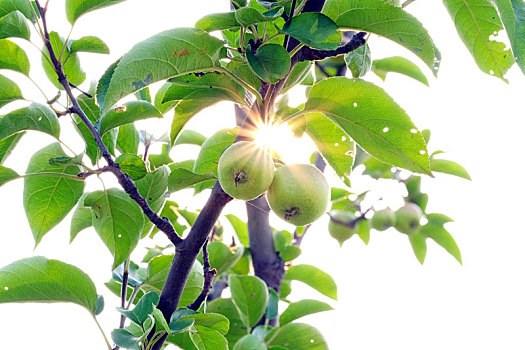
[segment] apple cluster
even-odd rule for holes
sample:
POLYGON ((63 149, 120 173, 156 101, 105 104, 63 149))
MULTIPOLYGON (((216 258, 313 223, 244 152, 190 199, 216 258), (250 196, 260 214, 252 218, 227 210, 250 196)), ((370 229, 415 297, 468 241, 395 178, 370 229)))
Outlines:
POLYGON ((240 141, 227 148, 219 159, 218 168, 218 180, 224 191, 232 197, 247 201, 252 200, 267 192, 267 198, 270 206, 277 216, 289 223, 298 226, 307 225, 318 219, 326 211, 329 201, 330 188, 323 174, 314 166, 307 164, 291 164, 279 166, 275 171, 275 165, 271 156, 268 152, 252 141, 240 141))

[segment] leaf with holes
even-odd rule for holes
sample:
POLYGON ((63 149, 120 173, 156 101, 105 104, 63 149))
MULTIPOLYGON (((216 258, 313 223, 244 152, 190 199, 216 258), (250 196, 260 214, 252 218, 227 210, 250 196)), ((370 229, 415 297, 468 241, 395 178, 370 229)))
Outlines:
POLYGON ((22 39, 30 40, 30 30, 25 17, 20 11, 14 11, 0 18, 0 39, 3 39, 13 37, 24 38, 22 39))
POLYGON ((60 128, 57 116, 50 108, 41 104, 33 103, 30 105, 11 112, 0 118, 0 141, 18 132, 26 130, 34 130, 46 133, 58 139, 60 132, 60 128))
MULTIPOLYGON (((86 73, 81 69, 80 60, 77 54, 72 52, 66 47, 60 61, 63 66, 63 71, 70 83, 78 86, 84 82, 86 78, 86 73)), ((42 65, 49 80, 59 89, 63 90, 64 88, 58 80, 58 75, 56 74, 54 66, 50 62, 49 54, 45 46, 42 51, 42 65)), ((60 36, 57 32, 50 32, 49 35, 50 41, 54 52, 58 59, 60 54, 62 51, 65 44, 65 39, 60 36)))
POLYGON ((301 323, 290 323, 281 327, 272 329, 265 337, 268 346, 271 350, 275 345, 276 349, 281 349, 278 347, 283 347, 286 349, 291 344, 293 344, 293 349, 310 350, 328 350, 328 346, 322 334, 315 328, 309 325, 301 323))
POLYGON ((28 76, 30 68, 30 63, 27 55, 21 47, 14 43, 6 39, 0 39, 0 69, 6 69, 16 71, 28 76))
POLYGON ((102 111, 105 112, 119 100, 123 97, 153 83, 161 80, 194 72, 211 71, 220 66, 219 61, 224 42, 199 29, 193 28, 177 28, 160 33, 135 45, 131 50, 122 57, 116 66, 112 66, 109 73, 104 76, 106 83, 109 77, 109 82, 99 86, 100 92, 97 88, 97 98, 101 106, 102 111))
POLYGON ((26 174, 46 173, 54 173, 47 175, 31 176, 24 178, 24 187, 23 202, 27 218, 35 240, 36 247, 44 235, 61 221, 77 203, 83 193, 85 185, 84 180, 83 182, 66 176, 76 175, 83 170, 77 165, 49 165, 49 159, 56 157, 66 156, 59 143, 53 143, 36 152, 31 158, 27 167, 26 174))
POLYGON ((327 16, 317 12, 308 12, 294 16, 292 21, 286 23, 282 29, 283 32, 312 48, 323 50, 335 50, 339 45, 341 43, 342 35, 338 30, 338 25, 335 23, 327 16))
POLYGON ((387 73, 392 72, 398 73, 412 78, 428 86, 428 81, 426 77, 419 67, 408 59, 398 56, 389 57, 382 59, 374 60, 372 64, 372 71, 377 75, 384 81, 386 77, 387 73))
POLYGON ((374 33, 387 38, 403 46, 412 52, 425 62, 425 63, 433 72, 435 76, 439 68, 439 64, 441 57, 439 52, 428 33, 421 23, 413 16, 406 12, 402 9, 382 0, 327 0, 323 8, 322 12, 333 20, 340 28, 358 30, 374 33))
POLYGON ((290 280, 298 280, 308 285, 323 294, 337 301, 337 287, 332 277, 327 273, 312 265, 301 264, 292 266, 287 270, 284 278, 290 280))
POLYGON ((16 100, 23 99, 23 96, 21 91, 17 84, 3 75, 0 75, 0 108, 9 103, 16 100))
POLYGON ((145 101, 131 101, 124 104, 122 107, 111 110, 101 118, 99 128, 101 135, 118 126, 132 123, 138 120, 142 120, 152 118, 163 118, 163 116, 157 109, 157 108, 150 103, 145 101))
POLYGON ((99 38, 95 36, 86 36, 76 40, 72 40, 72 42, 70 45, 70 52, 73 53, 80 52, 84 52, 104 54, 109 54, 110 52, 108 46, 99 38))
POLYGON ((518 65, 525 75, 525 3, 521 0, 495 0, 494 2, 498 8, 500 16, 507 33, 510 40, 511 47, 518 65))
POLYGON ((342 77, 336 77, 323 80, 313 86, 305 106, 305 112, 314 111, 323 113, 352 137, 355 142, 371 155, 387 163, 416 172, 430 174, 429 160, 425 142, 422 136, 403 109, 382 89, 368 82, 361 80, 352 80, 342 77))
POLYGON ((258 277, 254 276, 250 276, 230 275, 229 280, 229 284, 233 301, 238 310, 242 320, 246 327, 249 328, 253 327, 258 322, 265 312, 269 299, 268 290, 265 282, 258 277))
POLYGON ((92 11, 103 8, 104 8, 121 2, 125 0, 66 0, 66 15, 68 20, 72 25, 80 17, 85 14, 92 11))
POLYGON ((353 166, 355 154, 355 144, 351 138, 336 124, 320 113, 311 113, 305 116, 306 124, 306 132, 314 142, 320 152, 329 164, 335 171, 339 178, 348 186, 350 186, 350 181, 349 177, 353 166))
POLYGON ((268 44, 260 47, 254 55, 251 50, 247 50, 246 55, 247 60, 250 67, 259 78, 266 82, 274 84, 278 82, 289 72, 291 64, 289 53, 282 46, 275 44, 268 44))
POLYGON ((94 316, 97 303, 97 295, 95 286, 89 276, 76 267, 57 260, 52 260, 39 256, 23 259, 14 262, 0 269, 0 303, 21 302, 69 302, 77 304, 85 308, 94 316))
POLYGON ((129 196, 126 192, 115 188, 111 188, 105 191, 96 191, 88 194, 84 200, 84 205, 93 209, 93 225, 96 231, 111 253, 114 256, 113 269, 127 259, 138 243, 144 224, 144 220, 142 211, 138 204, 133 200, 129 196))
POLYGON ((493 38, 504 28, 499 18, 498 13, 489 0, 443 0, 444 4, 453 20, 460 37, 482 71, 488 74, 493 75, 505 81, 504 75, 514 62, 512 54, 510 49, 505 50, 505 43, 496 41, 493 38))

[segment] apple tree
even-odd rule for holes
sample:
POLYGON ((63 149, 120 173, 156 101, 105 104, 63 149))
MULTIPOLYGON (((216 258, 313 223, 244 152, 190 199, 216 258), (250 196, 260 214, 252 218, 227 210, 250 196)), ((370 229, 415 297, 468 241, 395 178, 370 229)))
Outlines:
MULTIPOLYGON (((231 11, 206 15, 191 28, 172 28, 139 42, 115 62, 108 62, 106 71, 90 86, 81 65, 86 53, 109 54, 109 48, 101 38, 54 32, 47 13, 62 10, 40 0, 0 0, 0 70, 17 71, 16 80, 0 74, 0 164, 8 157, 22 138, 38 131, 56 140, 41 149, 25 149, 32 154, 25 173, 0 165, 0 187, 20 179, 24 183, 23 204, 36 246, 69 213, 71 242, 85 229, 99 236, 113 258, 111 281, 97 287, 86 273, 68 263, 39 256, 28 257, 0 268, 0 302, 70 302, 83 306, 95 319, 105 308, 99 290, 107 287, 120 301, 120 322, 106 340, 108 349, 161 349, 172 343, 182 349, 328 349, 326 342, 319 330, 298 320, 304 316, 333 309, 329 304, 311 298, 290 303, 291 281, 300 281, 332 299, 338 298, 335 280, 314 265, 294 263, 311 226, 322 214, 331 217, 326 231, 341 244, 355 236, 368 244, 372 232, 394 229, 406 237, 421 265, 424 261, 428 242, 435 242, 461 263, 460 249, 444 225, 452 220, 444 214, 426 212, 428 194, 421 192, 421 178, 437 171, 470 180, 467 170, 429 147, 430 130, 418 128, 383 88, 366 80, 372 73, 384 80, 388 74, 399 73, 428 86, 427 73, 437 76, 442 55, 422 23, 404 9, 415 0, 282 0, 230 0, 231 11), (262 129, 269 133, 285 124, 298 137, 310 138, 318 149, 310 156, 311 164, 285 164, 278 149, 256 139, 262 129), (356 193, 350 184, 350 172, 359 168, 360 176, 395 181, 407 188, 403 206, 395 208, 367 202, 367 192, 356 193), (54 88, 43 92, 40 101, 26 101, 18 79, 31 79, 30 60, 22 40, 41 48, 41 65, 54 88), (221 101, 231 101, 236 111, 221 117, 222 128, 209 137, 185 127, 193 116, 221 101), (381 36, 406 49, 406 56, 375 58, 367 43, 381 36), (171 126, 164 136, 155 138, 134 124, 152 118, 170 118, 171 126), (176 201, 178 191, 208 192, 208 199, 197 212, 176 201), (232 200, 246 201, 247 222, 236 215, 220 213, 232 200), (201 148, 196 159, 172 161, 182 143, 201 148), (75 154, 61 138, 69 124, 85 151, 75 154), (119 184, 108 188, 99 182, 96 190, 86 190, 86 182, 108 172, 119 184), (145 250, 140 261, 131 260, 131 253, 145 240, 156 246, 145 250), (306 92, 302 105, 290 105, 288 95, 300 87, 306 92), (339 180, 330 184, 322 173, 326 170, 335 173, 339 180), (269 225, 272 211, 281 219, 282 227, 269 225), (159 237, 169 239, 170 245, 155 245, 159 237), (161 153, 150 152, 154 143, 161 144, 161 153), (418 60, 428 68, 426 73, 411 60, 418 60), (10 108, 15 101, 24 103, 22 108, 10 108)), ((458 33, 481 71, 500 79, 515 62, 525 73, 525 5, 522 0, 443 0, 458 33), (507 36, 510 47, 494 39, 494 33, 507 36)), ((78 20, 96 20, 90 13, 124 0, 65 0, 65 14, 72 28, 78 20)))

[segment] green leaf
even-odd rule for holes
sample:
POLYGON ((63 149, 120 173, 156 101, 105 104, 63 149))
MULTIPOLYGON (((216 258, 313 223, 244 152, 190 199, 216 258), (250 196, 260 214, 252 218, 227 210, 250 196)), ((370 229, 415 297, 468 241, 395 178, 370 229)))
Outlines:
POLYGON ((289 245, 285 247, 279 252, 279 256, 286 262, 292 261, 293 260, 297 258, 302 252, 302 250, 297 246, 291 245, 289 245))
POLYGON ((119 309, 119 311, 129 319, 134 322, 138 325, 142 325, 148 318, 148 317, 153 311, 154 307, 158 305, 159 299, 159 294, 153 291, 144 294, 136 305, 134 309, 132 310, 119 309))
POLYGON ((5 160, 11 153, 18 143, 21 138, 25 133, 26 132, 21 132, 16 134, 15 134, 6 138, 2 140, 0 140, 0 164, 2 164, 5 160))
POLYGON ((32 20, 34 19, 32 14, 31 7, 30 3, 26 0, 0 0, 0 17, 3 17, 17 10, 21 12, 27 19, 32 20))
POLYGON ((228 333, 225 334, 226 339, 227 339, 230 346, 232 346, 242 337, 247 334, 247 330, 242 321, 238 311, 233 302, 231 298, 219 298, 207 304, 207 312, 218 313, 223 315, 228 318, 230 323, 228 333))
POLYGON ((136 337, 127 330, 123 329, 114 329, 111 333, 111 337, 114 343, 120 347, 126 349, 139 350, 140 339, 136 337))
POLYGON ((0 269, 0 303, 21 302, 69 302, 77 304, 87 309, 90 313, 94 315, 97 303, 97 294, 94 284, 87 274, 76 267, 57 260, 50 260, 44 257, 37 256, 16 261, 0 269))
POLYGON ((109 47, 99 38, 95 36, 86 36, 79 39, 72 41, 70 48, 70 53, 82 52, 86 52, 104 54, 109 54, 110 52, 109 47))
POLYGON ((204 16, 195 23, 195 27, 206 31, 210 32, 218 30, 222 30, 239 27, 240 25, 237 21, 235 16, 235 12, 228 12, 224 13, 215 13, 204 16))
POLYGON ((17 10, 6 15, 0 18, 0 39, 3 39, 13 37, 24 38, 22 39, 30 40, 30 30, 28 25, 24 16, 21 12, 17 10))
POLYGON ((139 180, 146 176, 147 172, 146 166, 142 158, 134 154, 123 154, 115 159, 115 162, 118 163, 124 173, 128 174, 134 181, 139 180))
POLYGON ((257 76, 264 81, 270 83, 275 84, 285 76, 289 72, 291 64, 289 53, 282 46, 275 44, 267 44, 260 47, 255 54, 249 49, 247 50, 246 55, 247 60, 250 67, 257 76))
MULTIPOLYGON (((145 282, 145 276, 147 272, 145 268, 142 268, 132 261, 130 261, 127 269, 128 273, 128 277, 127 284, 132 286, 134 288, 140 287, 145 282)), ((124 278, 126 262, 124 262, 118 266, 113 270, 112 275, 113 280, 117 282, 122 283, 124 278)))
POLYGON ((351 138, 336 124, 320 113, 311 113, 305 116, 306 122, 306 132, 315 143, 319 151, 327 162, 333 168, 340 179, 348 186, 350 186, 350 181, 349 177, 353 166, 355 154, 355 144, 351 138))
POLYGON ((192 130, 184 130, 179 135, 175 141, 174 145, 185 144, 189 144, 201 146, 206 140, 206 137, 200 133, 196 131, 192 130))
POLYGON ((283 32, 312 48, 323 50, 336 50, 340 43, 341 43, 342 35, 338 30, 338 25, 335 23, 327 16, 317 12, 308 12, 294 16, 292 21, 286 23, 282 29, 283 32))
MULTIPOLYGON (((98 102, 98 106, 102 109, 104 105, 106 95, 112 78, 117 66, 120 62, 122 58, 120 58, 109 66, 101 77, 97 84, 96 93, 96 101, 98 102)), ((98 120, 98 115, 97 118, 98 120)))
POLYGON ((228 318, 221 314, 217 313, 196 313, 181 317, 180 316, 179 320, 183 320, 190 319, 194 320, 195 325, 201 326, 215 330, 222 334, 226 334, 229 329, 229 322, 228 318))
POLYGON ((76 204, 83 193, 85 185, 84 181, 78 181, 61 175, 76 175, 82 171, 80 167, 76 165, 50 165, 48 161, 52 157, 66 156, 59 143, 53 143, 38 151, 32 156, 27 167, 26 174, 43 173, 57 173, 52 175, 29 176, 24 179, 24 190, 23 201, 25 210, 35 241, 36 247, 44 235, 61 221, 76 204))
POLYGON ((71 220, 70 229, 70 244, 81 231, 93 225, 92 220, 92 212, 91 208, 85 207, 83 204, 83 200, 86 196, 84 194, 79 201, 77 207, 73 213, 71 220))
POLYGON ((15 171, 9 168, 0 165, 0 187, 10 181, 15 179, 19 177, 18 173, 15 171))
POLYGON ((233 301, 238 310, 244 325, 248 328, 253 327, 260 319, 264 314, 269 298, 267 286, 263 280, 255 276, 250 276, 230 275, 229 280, 229 284, 233 301))
POLYGON ((416 257, 421 264, 423 264, 425 259, 426 253, 427 251, 426 236, 418 232, 418 233, 409 234, 408 237, 412 247, 414 253, 416 257))
POLYGON ((309 61, 302 61, 295 64, 287 78, 285 83, 282 89, 281 94, 285 94, 286 92, 297 84, 301 83, 306 80, 306 77, 310 74, 313 63, 309 61))
POLYGON ((425 142, 422 136, 403 109, 382 89, 368 82, 361 80, 352 80, 342 77, 333 77, 321 81, 313 86, 305 106, 305 111, 313 111, 322 112, 353 138, 355 142, 371 155, 387 163, 416 172, 430 174, 429 160, 425 142))
POLYGON ((23 96, 21 91, 17 84, 4 76, 0 75, 0 108, 9 103, 16 100, 23 99, 23 96))
MULTIPOLYGON (((163 166, 150 173, 135 183, 139 192, 146 200, 151 209, 155 212, 158 213, 162 208, 166 199, 165 194, 168 188, 169 167, 163 166)), ((154 224, 143 214, 145 223, 141 236, 142 238, 150 231, 154 224)))
POLYGON ((100 122, 99 130, 102 135, 108 131, 121 125, 132 123, 138 120, 142 120, 152 118, 163 118, 163 115, 151 103, 144 101, 131 101, 126 103, 120 108, 111 110, 103 116, 100 122))
POLYGON ((367 245, 368 245, 370 238, 370 229, 371 229, 370 225, 369 220, 361 220, 356 224, 355 229, 356 227, 356 232, 362 241, 367 245))
POLYGON ((234 229, 236 235, 239 242, 246 247, 249 247, 249 241, 248 228, 247 223, 243 221, 239 218, 236 216, 232 214, 227 214, 226 217, 234 229))
POLYGON ((105 304, 103 295, 97 295, 97 302, 95 311, 95 315, 99 315, 104 309, 105 304))
POLYGON ((508 35, 513 53, 516 61, 521 70, 525 75, 525 3, 521 0, 494 0, 495 3, 499 11, 501 19, 508 35))
POLYGON ((359 78, 365 75, 370 69, 372 64, 370 48, 369 49, 368 43, 366 43, 355 50, 345 54, 344 57, 347 66, 352 74, 352 78, 359 78))
POLYGON ((114 257, 113 268, 119 265, 129 257, 131 253, 137 245, 144 225, 144 220, 142 211, 138 204, 130 198, 127 193, 118 189, 112 188, 105 191, 96 191, 88 194, 84 201, 84 205, 93 209, 93 225, 96 231, 111 253, 114 257))
POLYGON ((0 118, 0 141, 14 134, 24 130, 32 130, 44 132, 56 138, 58 138, 60 134, 60 128, 57 116, 50 108, 41 104, 33 103, 30 105, 11 112, 0 118))
POLYGON ((282 327, 276 328, 266 335, 265 339, 270 349, 274 346, 282 346, 286 349, 291 350, 328 350, 328 346, 322 334, 315 328, 309 325, 301 323, 289 323, 282 327))
POLYGON ((446 230, 444 229, 443 225, 448 222, 452 221, 451 219, 441 214, 431 213, 433 214, 427 214, 428 223, 420 228, 420 233, 433 240, 442 247, 454 257, 462 265, 462 259, 460 250, 451 234, 446 230))
POLYGON ((72 25, 80 17, 85 14, 92 11, 103 8, 104 8, 121 2, 125 0, 66 0, 66 15, 68 20, 72 25))
POLYGON ((105 95, 103 89, 97 93, 97 98, 101 106, 102 111, 105 112, 124 96, 141 89, 150 84, 161 80, 198 71, 210 71, 219 66, 220 52, 224 44, 221 40, 213 37, 201 30, 194 28, 177 28, 160 33, 135 45, 128 53, 123 56, 112 73, 106 75, 106 80, 110 75, 110 79, 105 95))
POLYGON ((340 28, 358 30, 374 33, 387 38, 403 46, 418 56, 433 72, 435 76, 438 70, 441 57, 439 52, 425 28, 417 19, 400 8, 392 5, 382 0, 327 0, 323 8, 322 12, 333 20, 340 28))
POLYGON ((235 11, 235 18, 240 25, 247 27, 254 24, 264 22, 271 21, 275 20, 281 16, 284 10, 282 7, 276 8, 267 12, 263 13, 256 9, 251 7, 243 7, 235 11))
MULTIPOLYGON (((78 86, 84 82, 86 78, 86 73, 81 69, 80 60, 76 53, 71 53, 69 49, 66 47, 62 56, 61 62, 63 67, 64 74, 66 75, 69 82, 77 86, 78 86)), ((55 71, 55 68, 51 65, 47 48, 44 45, 42 56, 42 65, 49 80, 60 90, 64 90, 64 88, 58 80, 58 76, 55 71)), ((52 47, 58 60, 65 44, 65 39, 60 36, 57 32, 50 32, 49 36, 52 47)))
POLYGON ((208 244, 208 249, 209 257, 211 268, 216 268, 218 276, 227 271, 235 265, 243 255, 244 251, 244 246, 230 247, 219 240, 214 240, 208 244))
POLYGON ((466 169, 459 164, 450 160, 430 158, 430 166, 432 171, 439 172, 460 177, 468 180, 472 180, 470 176, 466 169))
POLYGON ((228 350, 228 342, 224 336, 219 332, 215 330, 203 326, 195 325, 196 332, 190 332, 190 337, 192 341, 198 350, 228 350))
POLYGON ((30 63, 27 55, 23 49, 16 44, 6 39, 0 39, 0 69, 6 69, 16 71, 28 76, 30 69, 30 63))
POLYGON ((504 75, 514 62, 512 54, 510 49, 505 50, 505 43, 493 40, 499 31, 503 30, 503 26, 499 18, 498 13, 489 0, 443 0, 444 4, 453 20, 460 37, 482 71, 488 74, 493 75, 505 81, 504 75))
POLYGON ((290 303, 286 310, 282 313, 279 319, 279 322, 281 326, 296 320, 297 319, 309 315, 320 312, 334 310, 331 306, 323 302, 316 300, 308 299, 304 299, 294 303, 290 303))
POLYGON ((121 153, 126 154, 137 154, 140 141, 140 137, 138 132, 136 128, 133 123, 129 123, 131 124, 126 124, 119 126, 117 139, 116 144, 117 148, 121 153))
POLYGON ((160 87, 155 96, 154 100, 154 104, 157 109, 162 113, 164 114, 166 113, 174 107, 177 103, 177 101, 169 101, 165 103, 163 102, 165 94, 171 86, 171 83, 167 82, 160 87))
POLYGON ((266 350, 267 348, 265 344, 254 335, 250 334, 243 337, 237 342, 233 348, 233 350, 248 350, 246 349, 255 350, 266 350))
POLYGON ((202 184, 211 180, 215 183, 216 178, 213 173, 200 174, 196 174, 191 171, 182 168, 178 168, 173 170, 170 174, 169 179, 169 192, 171 193, 187 188, 192 187, 195 185, 202 184))
POLYGON ((308 285, 323 294, 337 301, 337 287, 334 281, 330 275, 316 267, 311 265, 301 264, 291 266, 287 271, 284 278, 290 280, 298 280, 308 285))
POLYGON ((217 176, 217 168, 218 162, 224 150, 232 144, 237 136, 238 128, 233 128, 229 129, 221 129, 214 134, 203 143, 200 151, 194 165, 193 171, 197 174, 213 173, 217 176))
MULTIPOLYGON (((148 265, 148 272, 146 280, 142 288, 143 290, 148 291, 152 290, 160 293, 162 290, 170 269, 174 255, 164 255, 153 258, 148 265)), ((191 304, 201 292, 204 284, 204 278, 202 265, 197 261, 195 261, 190 272, 179 303, 182 306, 191 304)))
POLYGON ((399 73, 412 78, 428 86, 428 81, 426 77, 417 65, 405 58, 398 56, 389 57, 382 59, 374 60, 372 64, 372 71, 377 75, 384 81, 388 72, 393 72, 399 73))

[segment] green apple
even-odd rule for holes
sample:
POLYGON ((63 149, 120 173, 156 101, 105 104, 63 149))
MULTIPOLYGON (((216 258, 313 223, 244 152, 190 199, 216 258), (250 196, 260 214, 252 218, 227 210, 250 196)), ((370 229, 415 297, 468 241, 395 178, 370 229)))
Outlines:
POLYGON ((305 164, 293 164, 279 167, 275 173, 273 181, 267 193, 268 201, 275 214, 287 222, 297 226, 302 226, 311 223, 319 218, 326 211, 329 201, 330 188, 324 176, 318 169, 311 165, 305 164))
MULTIPOLYGON (((329 234, 339 242, 340 246, 347 240, 355 233, 355 227, 351 227, 338 223, 331 219, 329 222, 328 227, 329 234)), ((356 218, 353 212, 338 210, 333 210, 330 214, 331 218, 332 218, 345 223, 348 223, 352 221, 356 218)))
POLYGON ((253 142, 247 141, 240 141, 227 148, 221 156, 218 163, 218 179, 221 186, 225 192, 234 198, 244 200, 251 200, 256 198, 266 191, 272 182, 274 174, 274 165, 272 157, 262 148, 253 142))
POLYGON ((383 231, 395 225, 396 219, 396 215, 393 210, 389 208, 386 208, 381 210, 375 211, 375 212, 371 220, 372 229, 373 228, 379 231, 383 231))
POLYGON ((395 228, 400 232, 408 234, 415 232, 419 228, 421 219, 423 215, 422 211, 419 206, 413 203, 406 203, 403 207, 399 208, 396 212, 396 217, 395 228))

